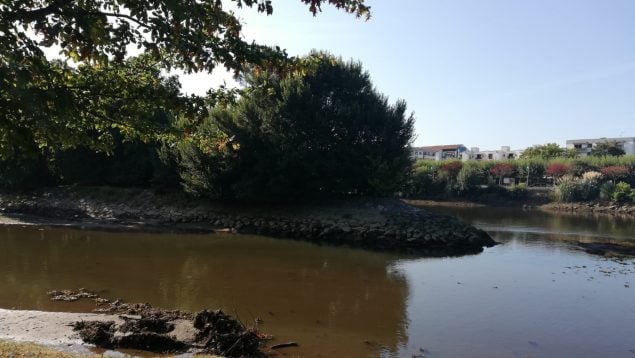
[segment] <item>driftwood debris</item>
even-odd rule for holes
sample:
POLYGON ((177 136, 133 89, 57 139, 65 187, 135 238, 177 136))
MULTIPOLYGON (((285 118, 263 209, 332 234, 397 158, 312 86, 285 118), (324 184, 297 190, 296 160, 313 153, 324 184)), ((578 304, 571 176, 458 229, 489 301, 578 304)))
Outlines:
POLYGON ((285 342, 287 343, 282 343, 274 345, 269 348, 274 349, 280 349, 290 347, 295 347, 299 346, 298 343, 294 342, 285 342))

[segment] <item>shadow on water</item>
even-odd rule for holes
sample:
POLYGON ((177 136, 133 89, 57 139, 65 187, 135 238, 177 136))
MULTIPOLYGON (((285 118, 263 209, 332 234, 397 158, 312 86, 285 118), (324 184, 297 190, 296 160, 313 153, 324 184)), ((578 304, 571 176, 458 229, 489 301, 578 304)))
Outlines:
POLYGON ((376 354, 380 351, 396 352, 406 339, 406 305, 408 286, 403 272, 394 269, 394 262, 400 257, 350 249, 318 246, 306 243, 240 235, 185 235, 100 232, 8 226, 0 229, 0 307, 60 311, 80 311, 92 309, 92 303, 62 303, 50 301, 44 292, 54 289, 82 287, 97 291, 105 298, 123 298, 129 302, 147 302, 160 307, 193 311, 219 307, 235 315, 247 325, 258 323, 263 332, 273 334, 280 341, 298 341, 301 347, 285 350, 291 354, 334 356, 363 356, 376 354))

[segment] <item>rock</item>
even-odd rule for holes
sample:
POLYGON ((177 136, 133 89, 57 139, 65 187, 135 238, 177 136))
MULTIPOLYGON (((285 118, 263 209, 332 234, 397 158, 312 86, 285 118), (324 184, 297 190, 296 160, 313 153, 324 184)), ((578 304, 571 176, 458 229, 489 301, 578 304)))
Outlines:
POLYGON ((354 199, 321 203, 316 205, 299 205, 297 210, 294 206, 259 207, 257 211, 248 206, 243 208, 189 198, 185 200, 174 200, 169 196, 163 197, 147 190, 127 191, 122 195, 116 195, 118 189, 109 188, 107 197, 98 197, 104 190, 95 190, 93 196, 87 197, 84 191, 73 192, 74 188, 56 188, 45 196, 31 196, 31 200, 24 200, 15 195, 0 194, 0 210, 76 219, 90 217, 101 222, 124 223, 128 220, 149 220, 170 225, 174 223, 207 223, 213 228, 229 228, 231 232, 249 233, 350 245, 379 250, 403 251, 425 255, 456 255, 479 252, 486 246, 491 246, 496 243, 485 233, 450 217, 432 214, 394 199, 354 199))

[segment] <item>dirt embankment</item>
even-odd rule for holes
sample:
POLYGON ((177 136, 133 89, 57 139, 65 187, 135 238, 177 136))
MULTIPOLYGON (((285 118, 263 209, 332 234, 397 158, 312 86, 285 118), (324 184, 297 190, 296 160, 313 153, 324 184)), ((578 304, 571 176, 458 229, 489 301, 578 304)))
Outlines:
MULTIPOLYGON (((486 233, 449 216, 432 214, 396 199, 374 199, 360 198, 324 201, 300 205, 247 205, 243 203, 224 203, 207 201, 174 194, 158 194, 149 190, 62 187, 25 194, 0 194, 0 210, 4 215, 25 214, 61 220, 68 225, 116 225, 121 228, 148 229, 154 227, 174 229, 223 230, 239 233, 256 234, 339 245, 345 245, 385 251, 398 251, 431 256, 464 255, 481 252, 483 248, 497 244, 486 233)), ((52 224, 51 220, 38 223, 52 224)))

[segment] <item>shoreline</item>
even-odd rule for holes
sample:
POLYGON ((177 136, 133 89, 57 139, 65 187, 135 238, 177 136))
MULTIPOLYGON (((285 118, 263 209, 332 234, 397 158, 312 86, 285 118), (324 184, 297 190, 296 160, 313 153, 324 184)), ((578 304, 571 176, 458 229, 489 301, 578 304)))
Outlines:
POLYGON ((161 194, 145 189, 128 189, 104 187, 54 187, 24 194, 0 193, 0 216, 5 216, 4 223, 67 227, 85 229, 152 232, 157 231, 214 232, 218 231, 307 241, 320 244, 341 245, 379 251, 405 253, 426 256, 457 256, 482 252, 484 247, 490 247, 496 244, 487 233, 450 216, 434 214, 396 199, 368 198, 352 198, 345 200, 329 200, 300 204, 273 205, 217 202, 188 197, 180 194, 161 194))
POLYGON ((89 313, 52 312, 31 310, 17 310, 0 308, 0 340, 18 343, 34 343, 58 351, 76 355, 95 355, 94 346, 85 344, 77 333, 73 331, 72 323, 78 321, 123 321, 116 315, 89 313))
POLYGON ((554 213, 586 215, 622 216, 626 216, 635 219, 635 205, 627 204, 604 203, 595 201, 591 202, 582 202, 560 203, 551 202, 549 203, 537 203, 531 200, 525 201, 521 199, 517 201, 489 202, 484 202, 465 200, 420 199, 404 199, 402 200, 410 205, 424 208, 428 207, 471 208, 508 208, 528 210, 535 210, 554 213))
MULTIPOLYGON (((118 314, 96 313, 82 313, 55 311, 21 310, 0 308, 0 342, 9 342, 15 345, 34 344, 53 351, 68 354, 74 357, 97 356, 121 357, 126 356, 146 356, 157 353, 127 349, 118 350, 101 348, 93 344, 83 342, 79 332, 74 330, 74 323, 83 322, 90 324, 94 322, 112 322, 116 325, 124 325, 127 319, 133 316, 118 314)), ((184 341, 191 341, 195 339, 196 332, 192 325, 192 321, 187 319, 177 319, 169 321, 175 325, 170 334, 175 340, 184 341)), ((171 354, 159 354, 166 357, 191 357, 195 356, 193 352, 171 354)), ((199 356, 211 358, 220 358, 220 356, 204 353, 199 356)))

